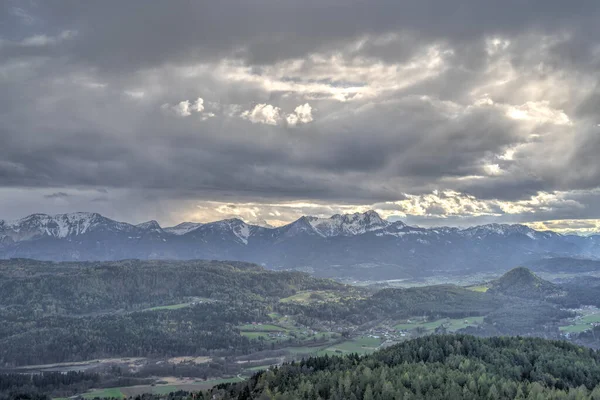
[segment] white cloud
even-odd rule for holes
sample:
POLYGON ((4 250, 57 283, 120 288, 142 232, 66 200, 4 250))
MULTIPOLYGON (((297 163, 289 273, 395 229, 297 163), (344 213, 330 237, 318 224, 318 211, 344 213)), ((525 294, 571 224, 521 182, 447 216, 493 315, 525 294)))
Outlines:
POLYGON ((209 113, 203 113, 201 117, 202 121, 204 121, 210 118, 216 117, 215 116, 215 114, 211 112, 207 112, 209 113))
POLYGON ((549 101, 530 101, 518 106, 509 106, 506 112, 508 117, 513 119, 531 121, 537 123, 550 123, 558 125, 571 125, 571 121, 564 111, 552 108, 550 105, 549 101))
MULTIPOLYGON (((198 97, 193 103, 189 100, 184 100, 175 105, 171 105, 167 103, 164 104, 160 107, 165 111, 173 113, 178 116, 183 117, 187 117, 192 115, 192 112, 201 113, 205 110, 203 98, 198 97)), ((126 92, 129 96, 137 97, 130 93, 136 93, 134 92, 126 92)), ((204 113, 202 120, 206 119, 204 113)), ((142 94, 143 97, 143 91, 142 94)))
POLYGON ((304 104, 299 106, 295 108, 294 113, 289 114, 286 118, 287 124, 293 126, 301 123, 303 124, 308 123, 313 121, 312 108, 308 102, 304 104))
POLYGON ((188 100, 184 100, 179 103, 175 106, 173 108, 174 111, 179 115, 183 117, 186 116, 190 116, 191 114, 190 107, 190 103, 188 100))
POLYGON ((204 111, 204 101, 203 99, 199 97, 194 103, 194 109, 196 112, 200 112, 204 111))
POLYGON ((297 115, 301 123, 308 123, 313 121, 312 113, 312 109, 310 105, 307 103, 303 104, 305 105, 301 105, 297 107, 296 106, 295 112, 297 115))
POLYGON ((280 114, 281 110, 280 108, 267 104, 258 104, 251 110, 247 110, 242 113, 240 117, 248 120, 254 123, 260 123, 270 125, 277 125, 281 118, 280 114))
POLYGON ((485 173, 489 176, 498 176, 503 174, 504 172, 500 167, 498 164, 487 164, 483 166, 485 173))
POLYGON ((486 42, 486 52, 491 56, 495 55, 506 50, 511 44, 510 40, 504 38, 496 37, 491 38, 487 38, 485 42, 486 42))
POLYGON ((286 117, 287 124, 292 126, 296 125, 299 121, 299 120, 298 116, 294 113, 290 114, 286 117))
MULTIPOLYGON (((348 102, 374 98, 382 94, 408 88, 438 76, 448 68, 447 59, 453 56, 453 51, 436 43, 424 48, 411 58, 401 63, 387 63, 375 58, 365 56, 345 55, 338 50, 321 53, 314 53, 303 59, 292 59, 261 67, 258 72, 255 68, 230 59, 222 60, 218 67, 211 69, 205 66, 184 70, 188 78, 209 73, 223 82, 234 82, 244 85, 256 86, 268 92, 284 92, 297 94, 305 99, 329 99, 341 102, 348 102)), ((359 46, 363 39, 353 44, 359 46)), ((387 40, 402 40, 393 38, 387 40)))

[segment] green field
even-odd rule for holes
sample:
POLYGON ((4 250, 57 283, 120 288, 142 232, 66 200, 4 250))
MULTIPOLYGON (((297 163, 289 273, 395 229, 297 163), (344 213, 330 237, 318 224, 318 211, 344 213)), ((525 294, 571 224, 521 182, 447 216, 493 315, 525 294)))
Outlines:
POLYGON ((559 327, 559 328, 561 332, 570 333, 580 333, 591 329, 591 326, 589 325, 578 324, 576 325, 563 326, 559 327))
POLYGON ((337 353, 353 353, 366 354, 371 353, 378 349, 382 342, 381 339, 372 338, 364 336, 343 342, 326 348, 318 352, 318 355, 337 353))
POLYGON ((146 309, 143 311, 148 311, 167 310, 174 310, 183 308, 188 307, 194 303, 189 302, 187 303, 183 303, 171 305, 159 306, 146 309))
POLYGON ((571 325, 566 326, 562 326, 559 328, 562 332, 571 333, 580 333, 589 330, 593 328, 592 323, 600 323, 600 313, 593 314, 587 315, 573 321, 574 323, 571 325))
POLYGON ((325 345, 313 346, 294 347, 290 347, 282 349, 287 351, 291 353, 292 354, 314 354, 320 351, 325 347, 328 345, 326 343, 325 345))
POLYGON ((484 285, 476 285, 474 286, 470 286, 466 287, 466 289, 477 292, 487 292, 489 288, 488 286, 484 285))
POLYGON ((405 322, 396 325, 394 329, 410 331, 419 328, 423 328, 426 332, 430 332, 443 325, 451 332, 454 332, 460 329, 470 326, 477 326, 483 322, 483 317, 466 317, 468 318, 452 319, 448 318, 425 322, 414 319, 409 323, 405 322))
POLYGON ((338 301, 342 298, 358 298, 362 296, 358 295, 353 295, 349 293, 341 293, 337 291, 323 290, 315 290, 313 291, 302 291, 295 294, 286 298, 281 299, 280 302, 286 303, 287 302, 293 302, 297 303, 306 304, 322 302, 334 302, 338 301))
POLYGON ((158 394, 163 395, 180 390, 193 391, 212 388, 210 387, 223 383, 230 383, 243 381, 237 377, 232 378, 227 378, 176 384, 178 383, 163 385, 145 385, 126 387, 121 387, 102 389, 93 390, 80 396, 86 399, 101 398, 126 398, 130 396, 135 396, 147 393, 158 394))
POLYGON ((270 324, 256 325, 251 324, 247 324, 245 325, 237 326, 240 331, 266 332, 282 332, 286 331, 286 329, 282 327, 270 324))
POLYGON ((235 377, 233 378, 226 378, 220 379, 208 380, 201 383, 204 385, 210 385, 211 387, 222 383, 234 383, 243 381, 244 380, 239 378, 235 377))
POLYGON ((245 371, 249 371, 253 373, 262 370, 266 370, 270 368, 272 366, 270 365, 261 365, 263 366, 258 366, 247 368, 246 367, 245 371))
POLYGON ((270 340, 269 334, 265 332, 249 332, 245 331, 240 334, 251 339, 257 339, 262 337, 263 338, 268 340, 269 338, 270 340))
POLYGON ((121 392, 121 388, 108 388, 104 389, 96 390, 84 394, 80 396, 86 399, 92 399, 97 397, 102 398, 125 398, 126 396, 121 392))

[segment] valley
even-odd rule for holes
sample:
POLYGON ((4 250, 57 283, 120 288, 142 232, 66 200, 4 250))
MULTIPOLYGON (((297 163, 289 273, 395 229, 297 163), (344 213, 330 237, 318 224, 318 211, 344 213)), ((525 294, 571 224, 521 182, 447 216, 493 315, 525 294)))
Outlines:
POLYGON ((513 269, 500 276, 463 287, 450 284, 411 287, 377 284, 354 286, 293 271, 270 271, 250 263, 210 261, 139 261, 50 263, 23 259, 0 261, 0 366, 3 374, 73 374, 74 383, 51 390, 54 397, 127 396, 144 392, 158 395, 179 390, 189 391, 206 390, 215 385, 249 378, 261 370, 308 357, 325 356, 366 355, 425 336, 462 333, 479 336, 515 335, 562 339, 600 349, 600 343, 594 339, 594 323, 599 320, 597 292, 600 284, 588 277, 584 284, 576 279, 552 283, 524 268, 513 269))

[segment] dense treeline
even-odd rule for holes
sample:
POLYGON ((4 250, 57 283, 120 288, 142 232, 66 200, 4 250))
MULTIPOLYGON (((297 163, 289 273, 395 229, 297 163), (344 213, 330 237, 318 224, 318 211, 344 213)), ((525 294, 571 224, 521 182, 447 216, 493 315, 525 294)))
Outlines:
POLYGON ((65 397, 84 392, 93 387, 129 386, 143 384, 149 384, 151 380, 132 377, 116 377, 105 374, 69 371, 65 373, 61 372, 23 373, 0 373, 0 399, 13 398, 33 398, 42 397, 50 394, 55 397, 65 397))
POLYGON ((259 341, 249 339, 239 334, 236 325, 249 321, 268 321, 269 317, 265 315, 252 302, 236 304, 221 302, 201 304, 177 310, 164 310, 148 312, 139 312, 122 315, 107 315, 85 318, 74 318, 55 316, 39 320, 0 326, 0 365, 20 365, 85 360, 115 356, 126 357, 152 357, 186 355, 208 355, 245 354, 249 352, 263 350, 266 345, 259 341))
POLYGON ((566 292, 565 296, 560 298, 554 299, 554 301, 564 307, 569 307, 574 308, 583 305, 590 305, 600 307, 600 278, 586 276, 577 278, 565 283, 561 286, 566 292))
POLYGON ((597 349, 600 349, 600 326, 596 326, 590 330, 582 332, 573 336, 572 339, 575 343, 597 349))
POLYGON ((46 316, 50 314, 86 314, 121 310, 132 311, 159 305, 181 302, 195 297, 225 301, 245 301, 249 299, 281 298, 293 295, 299 290, 335 289, 342 290, 345 286, 333 281, 314 278, 304 273, 288 271, 274 272, 253 264, 237 262, 199 261, 149 261, 129 260, 117 262, 53 263, 24 260, 0 261, 0 303, 4 308, 1 313, 6 317, 46 316))
POLYGON ((213 356, 236 355, 271 349, 264 341, 250 339, 240 334, 236 326, 250 322, 271 322, 269 315, 280 299, 296 294, 299 290, 327 290, 350 291, 358 290, 332 281, 314 278, 305 273, 268 271, 256 265, 238 262, 197 261, 175 262, 144 262, 133 260, 108 263, 49 263, 24 260, 0 261, 0 326, 0 366, 6 366, 88 360, 96 358, 137 356, 158 357, 185 355, 208 355, 213 356), (142 311, 148 307, 190 302, 191 306, 179 309, 142 311))
POLYGON ((365 357, 354 355, 342 357, 317 357, 285 365, 270 371, 258 373, 246 382, 235 384, 224 384, 213 389, 205 398, 224 399, 324 399, 373 400, 420 399, 600 399, 600 354, 595 351, 579 347, 563 342, 529 338, 479 338, 461 335, 442 335, 425 337, 400 344, 365 357))
POLYGON ((354 324, 362 324, 375 319, 392 318, 396 319, 419 316, 461 318, 467 316, 482 316, 500 307, 501 303, 498 298, 487 294, 472 291, 453 285, 439 285, 435 286, 403 289, 384 289, 377 292, 368 298, 356 300, 352 299, 333 303, 319 303, 310 305, 284 304, 278 305, 278 310, 283 313, 300 314, 306 318, 331 321, 347 321, 354 324))
POLYGON ((513 302, 507 301, 503 307, 487 315, 484 320, 488 326, 494 330, 493 335, 518 335, 551 336, 558 333, 558 326, 560 321, 567 318, 575 317, 575 313, 561 309, 551 304, 535 301, 529 301, 524 299, 520 299, 513 302))

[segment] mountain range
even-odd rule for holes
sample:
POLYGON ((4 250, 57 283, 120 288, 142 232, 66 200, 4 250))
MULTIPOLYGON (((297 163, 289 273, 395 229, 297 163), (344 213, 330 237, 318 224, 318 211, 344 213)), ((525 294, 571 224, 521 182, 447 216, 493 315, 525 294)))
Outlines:
POLYGON ((0 221, 0 258, 28 258, 56 261, 139 259, 206 259, 251 261, 273 269, 301 269, 320 276, 376 280, 385 279, 399 279, 431 275, 440 272, 452 273, 460 271, 466 273, 505 270, 520 264, 550 257, 575 257, 600 258, 600 235, 585 237, 537 231, 523 225, 490 224, 466 228, 447 227, 425 228, 410 226, 400 221, 392 222, 382 219, 374 210, 363 213, 337 215, 327 218, 305 216, 287 225, 274 228, 248 224, 239 219, 230 219, 208 223, 185 222, 176 226, 163 228, 155 220, 136 225, 112 220, 96 213, 75 213, 54 215, 36 214, 14 221, 0 221))

